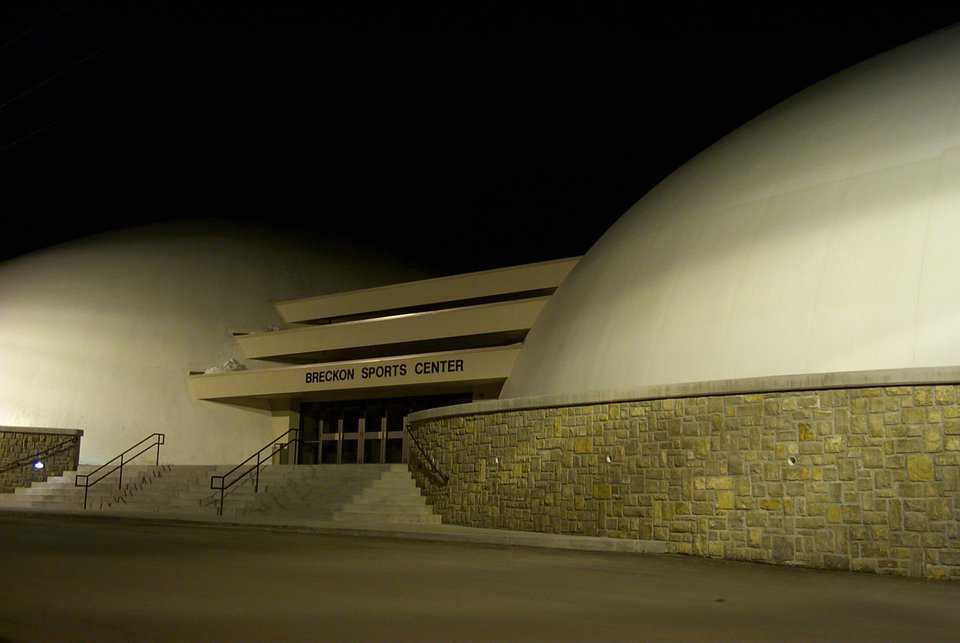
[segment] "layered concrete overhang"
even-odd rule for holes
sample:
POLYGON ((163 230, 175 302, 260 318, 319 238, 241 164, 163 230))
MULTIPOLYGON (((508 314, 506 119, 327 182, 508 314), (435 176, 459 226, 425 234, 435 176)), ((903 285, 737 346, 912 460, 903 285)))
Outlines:
POLYGON ((280 404, 284 398, 307 402, 395 397, 470 396, 474 399, 495 398, 510 375, 524 340, 552 294, 579 260, 571 258, 274 303, 287 327, 278 329, 233 332, 233 338, 244 360, 263 360, 249 370, 229 371, 208 368, 208 373, 190 371, 189 388, 195 399, 213 400, 264 409, 280 404))
POLYGON ((520 345, 406 355, 381 358, 343 361, 192 375, 188 378, 188 385, 194 399, 222 401, 263 408, 270 399, 296 397, 305 401, 316 401, 342 399, 360 394, 364 397, 388 397, 404 395, 428 395, 450 391, 474 391, 497 390, 509 374, 520 351, 520 345))
POLYGON ((340 320, 406 312, 418 312, 442 307, 446 308, 498 301, 506 299, 549 295, 556 289, 580 259, 576 257, 404 283, 341 293, 275 302, 275 308, 286 323, 324 323, 340 320))
POLYGON ((520 342, 533 325, 549 297, 537 297, 438 310, 400 314, 321 325, 308 325, 279 331, 261 332, 237 336, 236 340, 245 357, 252 359, 268 359, 297 363, 309 363, 378 357, 382 356, 502 345, 520 342))

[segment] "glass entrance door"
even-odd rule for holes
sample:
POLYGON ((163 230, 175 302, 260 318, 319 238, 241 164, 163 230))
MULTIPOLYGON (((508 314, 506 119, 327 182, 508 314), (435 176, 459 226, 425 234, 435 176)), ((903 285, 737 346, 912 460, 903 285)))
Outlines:
MULTIPOLYGON (((339 464, 340 440, 340 430, 341 424, 339 414, 335 409, 331 408, 320 407, 314 411, 318 419, 320 431, 319 438, 321 440, 319 464, 339 464)), ((302 422, 306 422, 306 418, 311 416, 311 413, 305 413, 302 409, 301 414, 302 422)))
POLYGON ((343 464, 350 463, 362 463, 362 442, 364 418, 362 406, 348 406, 343 409, 341 417, 342 427, 340 435, 340 452, 339 463, 343 464))
POLYGON ((298 464, 360 464, 399 463, 403 461, 404 419, 406 415, 416 410, 470 401, 470 395, 388 399, 355 400, 347 402, 301 403, 301 427, 302 441, 298 464))
POLYGON ((368 405, 365 410, 362 437, 362 463, 383 463, 382 447, 384 442, 383 437, 383 425, 384 413, 382 404, 373 403, 368 405))

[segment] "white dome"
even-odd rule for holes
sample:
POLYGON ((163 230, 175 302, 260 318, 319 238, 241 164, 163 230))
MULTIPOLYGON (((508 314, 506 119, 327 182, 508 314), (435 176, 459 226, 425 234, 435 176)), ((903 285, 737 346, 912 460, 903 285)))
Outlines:
POLYGON ((960 364, 960 56, 960 29, 954 27, 879 56, 811 87, 735 131, 684 165, 633 206, 591 249, 554 296, 529 335, 524 351, 501 397, 628 389, 637 386, 758 376, 960 364))
POLYGON ((236 463, 271 439, 269 413, 192 399, 187 390, 188 370, 213 366, 239 355, 229 331, 233 329, 264 328, 281 323, 270 301, 378 285, 423 276, 384 261, 380 253, 366 253, 329 243, 321 247, 251 227, 211 222, 154 225, 100 235, 40 251, 0 264, 0 425, 82 428, 81 462, 103 462, 154 431, 167 433, 161 459, 171 463, 236 463))

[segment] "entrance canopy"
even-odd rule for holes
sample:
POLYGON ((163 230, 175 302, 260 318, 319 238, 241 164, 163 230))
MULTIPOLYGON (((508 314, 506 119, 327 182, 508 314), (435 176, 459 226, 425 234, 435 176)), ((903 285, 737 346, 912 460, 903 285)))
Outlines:
POLYGON ((187 385, 195 399, 222 402, 292 414, 298 403, 418 398, 479 399, 496 397, 512 370, 527 335, 558 286, 577 263, 577 257, 274 303, 285 327, 233 332, 238 352, 248 361, 246 370, 208 373, 191 372, 187 385))
POLYGON ((255 401, 281 397, 293 397, 306 401, 332 400, 354 398, 416 396, 436 394, 445 392, 496 393, 509 374, 520 351, 520 344, 507 346, 335 362, 307 364, 189 376, 189 388, 196 399, 225 401, 252 406, 267 406, 255 401))

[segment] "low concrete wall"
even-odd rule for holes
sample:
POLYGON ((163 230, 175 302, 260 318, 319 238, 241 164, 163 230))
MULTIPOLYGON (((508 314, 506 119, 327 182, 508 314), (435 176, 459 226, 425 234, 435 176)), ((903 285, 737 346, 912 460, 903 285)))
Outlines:
POLYGON ((519 401, 495 401, 427 411, 409 415, 408 427, 451 480, 440 485, 417 462, 416 449, 410 453, 416 479, 447 524, 664 541, 673 553, 943 579, 960 579, 960 386, 943 384, 783 391, 737 395, 709 395, 542 407, 519 401))
POLYGON ((29 486, 32 482, 44 481, 50 476, 58 476, 69 470, 76 470, 79 460, 80 443, 83 430, 23 427, 8 427, 0 426, 0 493, 10 493, 17 487, 29 486), (44 468, 38 471, 28 464, 4 471, 9 466, 21 459, 33 458, 38 453, 65 443, 63 447, 43 456, 44 468))

